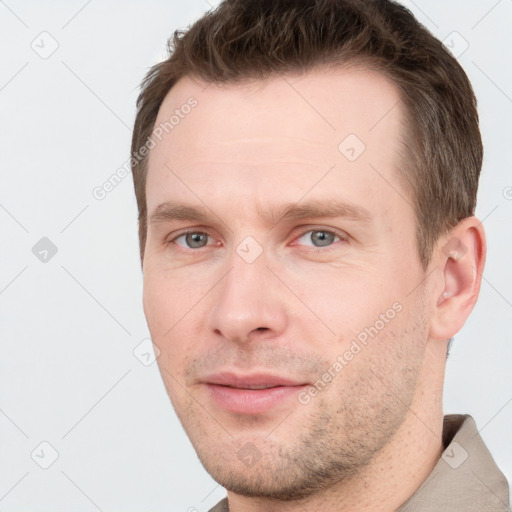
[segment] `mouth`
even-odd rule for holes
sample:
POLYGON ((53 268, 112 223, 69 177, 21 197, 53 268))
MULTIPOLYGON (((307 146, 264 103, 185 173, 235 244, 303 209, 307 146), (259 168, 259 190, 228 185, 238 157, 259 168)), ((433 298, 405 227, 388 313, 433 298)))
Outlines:
POLYGON ((292 403, 294 398, 297 405, 297 395, 308 383, 268 374, 240 375, 232 373, 219 373, 205 378, 201 381, 206 386, 209 397, 215 405, 228 412, 238 414, 253 415, 266 413, 273 409, 281 408, 292 403))

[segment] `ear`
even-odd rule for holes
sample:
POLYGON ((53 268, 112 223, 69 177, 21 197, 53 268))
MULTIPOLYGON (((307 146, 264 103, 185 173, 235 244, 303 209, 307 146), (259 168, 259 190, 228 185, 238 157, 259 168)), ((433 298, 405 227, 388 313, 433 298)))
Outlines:
POLYGON ((429 336, 434 339, 446 340, 453 337, 463 326, 478 299, 487 250, 485 234, 482 224, 475 216, 464 219, 439 240, 435 252, 439 274, 439 283, 435 288, 435 293, 432 298, 433 302, 429 336))

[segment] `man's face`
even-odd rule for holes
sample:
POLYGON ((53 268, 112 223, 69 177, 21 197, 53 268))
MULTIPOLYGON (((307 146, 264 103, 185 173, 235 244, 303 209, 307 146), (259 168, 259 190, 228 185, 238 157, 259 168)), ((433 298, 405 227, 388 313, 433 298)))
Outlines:
POLYGON ((410 413, 418 383, 423 379, 422 362, 428 335, 428 313, 422 280, 425 276, 417 254, 414 211, 410 199, 397 180, 403 113, 396 87, 376 72, 354 69, 318 70, 305 76, 278 76, 248 84, 207 85, 184 78, 169 92, 159 112, 156 127, 178 113, 179 121, 151 152, 147 181, 148 229, 144 263, 144 308, 153 341, 162 353, 157 361, 172 403, 205 468, 226 488, 244 495, 295 499, 359 472, 390 439, 410 413), (182 108, 192 96, 198 102, 194 108, 182 108))

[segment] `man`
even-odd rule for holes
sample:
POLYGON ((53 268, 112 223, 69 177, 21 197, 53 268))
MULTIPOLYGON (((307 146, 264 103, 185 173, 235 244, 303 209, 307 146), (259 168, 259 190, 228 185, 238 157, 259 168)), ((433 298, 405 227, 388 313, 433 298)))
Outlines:
POLYGON ((204 467, 229 493, 212 511, 495 511, 508 509, 508 484, 480 438, 470 415, 443 415, 442 394, 448 342, 463 326, 478 298, 486 252, 484 228, 474 214, 482 154, 475 98, 466 75, 455 59, 402 7, 390 1, 333 0, 227 0, 184 32, 175 33, 169 59, 155 66, 143 81, 132 143, 132 167, 139 212, 139 231, 144 280, 144 309, 153 341, 160 351, 158 362, 170 399, 204 467))

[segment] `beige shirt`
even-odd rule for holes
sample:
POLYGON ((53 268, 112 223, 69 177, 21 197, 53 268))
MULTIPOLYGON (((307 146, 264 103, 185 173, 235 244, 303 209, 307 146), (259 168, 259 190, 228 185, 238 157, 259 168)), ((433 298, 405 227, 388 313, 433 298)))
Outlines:
MULTIPOLYGON (((396 512, 510 512, 509 503, 509 489, 507 480, 497 466, 479 434, 474 419, 469 415, 446 415, 444 418, 443 435, 444 452, 431 473, 419 488, 396 512)), ((210 512, 229 512, 227 497, 210 510, 210 512)))

